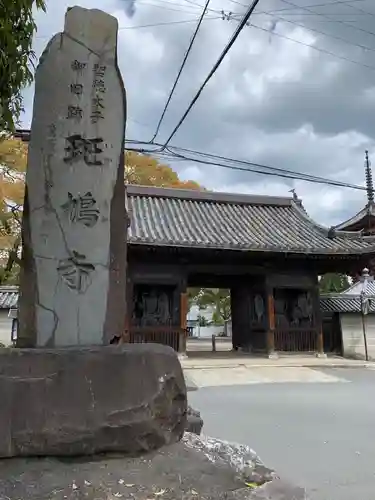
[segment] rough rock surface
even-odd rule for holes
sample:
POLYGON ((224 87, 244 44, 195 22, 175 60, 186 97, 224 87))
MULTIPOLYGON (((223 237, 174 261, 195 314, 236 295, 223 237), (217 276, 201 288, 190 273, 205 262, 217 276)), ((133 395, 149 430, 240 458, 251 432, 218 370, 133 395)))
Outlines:
POLYGON ((116 18, 97 9, 86 9, 76 6, 66 11, 64 31, 55 35, 47 45, 40 59, 35 78, 35 93, 26 178, 26 191, 23 209, 23 263, 20 282, 18 347, 60 347, 80 345, 108 345, 113 335, 121 336, 124 328, 126 300, 126 226, 124 168, 124 145, 126 114, 125 91, 117 63, 117 45, 118 23, 116 18))
POLYGON ((138 458, 128 458, 117 456, 103 456, 90 460, 22 459, 0 460, 0 498, 31 500, 74 500, 78 499, 95 500, 114 500, 118 498, 138 500, 152 499, 173 500, 305 500, 305 494, 302 488, 296 488, 277 479, 256 489, 248 488, 237 472, 224 460, 211 461, 201 449, 195 449, 196 436, 186 433, 183 441, 138 458))
POLYGON ((103 452, 121 452, 132 454, 146 452, 179 441, 185 429, 187 405, 185 383, 181 367, 175 352, 171 348, 156 344, 123 345, 89 348, 41 349, 0 349, 0 457, 25 456, 35 456, 88 455, 103 452))
POLYGON ((189 406, 188 405, 187 414, 187 420, 186 431, 189 432, 199 435, 201 434, 202 428, 204 423, 199 411, 195 410, 189 406))

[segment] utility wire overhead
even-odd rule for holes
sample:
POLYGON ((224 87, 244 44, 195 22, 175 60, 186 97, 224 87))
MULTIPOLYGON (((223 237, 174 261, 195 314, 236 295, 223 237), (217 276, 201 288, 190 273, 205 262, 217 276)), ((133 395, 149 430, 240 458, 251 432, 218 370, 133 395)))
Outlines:
MULTIPOLYGON (((342 37, 324 32, 315 28, 311 28, 300 22, 293 21, 282 16, 276 15, 271 12, 263 11, 262 14, 270 16, 283 22, 297 26, 309 31, 323 35, 327 37, 341 41, 349 45, 360 48, 364 50, 375 52, 375 47, 368 47, 368 46, 353 42, 342 37)), ((236 16, 230 16, 235 18, 236 16)), ((271 34, 274 32, 270 32, 271 34)))
POLYGON ((187 158, 186 156, 174 153, 180 158, 198 163, 226 168, 239 171, 255 173, 263 175, 304 181, 307 182, 348 188, 366 191, 366 188, 359 186, 329 179, 310 177, 306 174, 292 173, 287 172, 283 173, 280 168, 275 171, 270 167, 266 167, 258 164, 258 166, 249 168, 238 166, 225 164, 218 161, 211 161, 200 159, 187 158), (264 167, 273 170, 263 170, 264 167))
MULTIPOLYGON (((271 31, 258 25, 251 22, 247 26, 264 32, 270 35, 285 39, 293 42, 297 44, 311 48, 311 49, 319 52, 336 58, 371 70, 375 70, 375 66, 370 65, 336 54, 335 53, 325 49, 314 46, 316 45, 309 44, 288 36, 279 33, 275 31, 271 31)), ((235 16, 230 18, 233 20, 238 21, 235 16)), ((375 50, 368 47, 366 47, 367 50, 375 50)), ((360 48, 366 48, 362 47, 360 48)))
MULTIPOLYGON (((316 4, 304 6, 307 8, 323 7, 332 6, 340 4, 349 4, 358 2, 362 2, 365 0, 335 0, 337 1, 329 2, 325 2, 320 4, 316 4)), ((294 6, 296 7, 289 7, 276 9, 272 9, 271 13, 272 12, 283 12, 292 11, 301 8, 298 6, 294 6)), ((247 6, 242 3, 241 3, 236 0, 228 0, 231 2, 238 5, 243 6, 241 7, 247 8, 247 6)), ((287 15, 300 15, 297 13, 291 13, 287 15)), ((260 13, 259 11, 258 14, 260 13)))
POLYGON ((194 105, 199 98, 204 88, 215 73, 225 57, 241 32, 244 27, 247 23, 250 17, 260 0, 253 0, 252 4, 251 4, 233 35, 212 69, 206 78, 191 102, 183 115, 163 146, 165 148, 176 133, 184 121, 194 105))
MULTIPOLYGON (((311 13, 320 17, 325 18, 331 21, 332 21, 332 16, 331 18, 329 14, 318 13, 314 12, 311 8, 300 6, 297 5, 289 0, 280 0, 281 2, 307 12, 311 13)), ((340 24, 350 28, 357 31, 363 32, 370 35, 375 36, 375 32, 372 32, 359 27, 352 24, 350 22, 336 19, 334 21, 338 24, 340 24)))
POLYGON ((350 4, 352 3, 349 3, 345 6, 360 12, 366 15, 371 15, 369 16, 375 17, 375 13, 370 12, 359 7, 352 5, 350 4))
MULTIPOLYGON (((117 29, 120 31, 125 30, 139 29, 152 27, 165 26, 181 24, 192 23, 199 21, 199 17, 197 18, 189 19, 177 21, 172 21, 156 23, 148 24, 144 25, 128 26, 121 26, 117 29)), ((207 17, 202 21, 214 20, 218 20, 222 19, 222 16, 217 16, 215 17, 207 17)), ((51 37, 51 35, 38 35, 33 38, 38 39, 46 39, 51 37)))
MULTIPOLYGON (((230 158, 223 156, 211 154, 195 150, 176 146, 169 146, 164 149, 154 149, 154 150, 139 148, 125 148, 128 150, 145 154, 151 154, 169 161, 176 161, 176 159, 183 161, 188 161, 211 166, 217 166, 228 169, 250 173, 303 181, 313 183, 353 189, 362 191, 366 191, 365 187, 349 183, 298 172, 291 170, 274 167, 252 162, 230 158), (198 158, 183 154, 180 152, 191 153, 198 156, 198 158)), ((125 142, 144 144, 150 147, 150 143, 146 142, 131 140, 125 142)), ((162 146, 159 142, 151 144, 156 147, 162 146)))
MULTIPOLYGON (((164 5, 160 5, 152 3, 142 0, 141 0, 136 4, 140 6, 144 5, 152 7, 160 8, 164 10, 191 14, 195 14, 197 13, 190 10, 186 10, 169 7, 168 7, 164 5)), ((175 6, 184 6, 181 4, 175 4, 175 6)), ((184 7, 189 8, 189 5, 184 7)))
POLYGON ((152 141, 154 141, 159 132, 161 124, 163 120, 171 100, 187 60, 200 28, 204 17, 207 11, 210 1, 211 0, 207 0, 203 9, 195 30, 192 36, 181 65, 169 95, 158 123, 152 141))

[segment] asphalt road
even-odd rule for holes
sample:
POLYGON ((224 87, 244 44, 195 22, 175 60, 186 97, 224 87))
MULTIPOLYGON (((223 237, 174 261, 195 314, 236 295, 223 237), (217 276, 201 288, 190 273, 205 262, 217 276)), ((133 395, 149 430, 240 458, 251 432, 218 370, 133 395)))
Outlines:
POLYGON ((202 413, 205 434, 250 445, 259 455, 266 465, 274 468, 282 477, 307 488, 311 500, 373 500, 375 496, 375 371, 363 369, 328 369, 324 371, 349 383, 280 383, 207 387, 189 393, 190 404, 202 413))

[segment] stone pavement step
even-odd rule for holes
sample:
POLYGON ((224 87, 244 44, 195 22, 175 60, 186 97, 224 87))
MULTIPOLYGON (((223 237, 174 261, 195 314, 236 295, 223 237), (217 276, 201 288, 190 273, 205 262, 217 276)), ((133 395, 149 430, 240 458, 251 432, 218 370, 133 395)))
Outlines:
POLYGON ((322 372, 318 370, 304 367, 271 367, 253 368, 243 366, 239 367, 214 369, 184 369, 185 379, 189 380, 189 384, 194 384, 197 388, 240 385, 264 384, 287 383, 348 383, 346 379, 322 372))
POLYGON ((375 369, 375 362, 371 361, 354 360, 337 357, 332 357, 320 358, 313 356, 282 356, 270 359, 265 357, 245 356, 231 356, 225 357, 212 355, 203 357, 186 357, 180 361, 184 369, 213 369, 242 367, 253 368, 264 368, 268 367, 277 368, 297 367, 318 368, 366 368, 375 369))

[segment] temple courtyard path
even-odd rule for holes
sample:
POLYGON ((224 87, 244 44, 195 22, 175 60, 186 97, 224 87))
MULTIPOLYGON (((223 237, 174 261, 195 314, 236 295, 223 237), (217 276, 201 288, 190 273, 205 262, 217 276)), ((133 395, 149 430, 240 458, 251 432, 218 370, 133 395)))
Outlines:
POLYGON ((281 476, 307 488, 310 500, 373 500, 375 488, 375 370, 366 368, 250 367, 185 370, 187 380, 199 390, 189 392, 190 405, 201 411, 204 421, 204 433, 210 435, 247 444, 253 447, 267 465, 274 468, 281 476))

